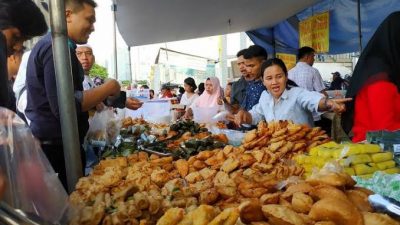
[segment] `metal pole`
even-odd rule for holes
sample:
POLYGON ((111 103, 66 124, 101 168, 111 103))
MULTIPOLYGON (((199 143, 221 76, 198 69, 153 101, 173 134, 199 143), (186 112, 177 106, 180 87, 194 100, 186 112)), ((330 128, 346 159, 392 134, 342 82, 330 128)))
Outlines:
POLYGON ((361 5, 360 0, 357 0, 357 10, 358 22, 358 26, 359 42, 359 47, 360 55, 363 49, 362 43, 362 39, 361 22, 361 5))
POLYGON ((117 6, 115 2, 115 0, 112 0, 111 11, 112 9, 113 17, 112 25, 113 27, 113 49, 114 53, 113 55, 114 73, 115 79, 118 79, 118 75, 117 60, 117 48, 116 31, 116 16, 117 6))
POLYGON ((80 147, 78 131, 76 111, 74 97, 73 82, 71 68, 70 53, 67 41, 67 29, 65 15, 65 9, 64 0, 51 0, 50 3, 50 23, 52 36, 53 56, 54 61, 58 98, 61 123, 61 127, 65 162, 68 186, 69 193, 73 191, 78 180, 82 175, 82 167, 80 151, 80 147))
MULTIPOLYGON (((132 81, 132 66, 131 51, 131 46, 128 46, 128 53, 129 59, 128 57, 129 61, 129 71, 130 73, 129 76, 130 74, 129 79, 131 83, 132 81)), ((135 75, 135 81, 136 79, 136 73, 135 75)))

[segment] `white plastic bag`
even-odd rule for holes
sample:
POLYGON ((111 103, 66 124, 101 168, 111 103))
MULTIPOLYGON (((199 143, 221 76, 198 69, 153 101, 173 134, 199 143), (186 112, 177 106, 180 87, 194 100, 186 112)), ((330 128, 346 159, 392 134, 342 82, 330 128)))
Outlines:
POLYGON ((30 130, 20 118, 13 112, 0 106, 0 177, 5 180, 5 191, 2 200, 12 207, 37 216, 47 221, 54 223, 59 223, 68 205, 68 196, 56 174, 41 149, 39 142, 35 139, 30 130))
POLYGON ((96 112, 91 121, 90 126, 85 139, 89 143, 93 145, 103 147, 107 145, 114 144, 118 135, 119 135, 121 127, 121 121, 116 115, 112 109, 106 109, 100 112, 96 112))
POLYGON ((198 123, 215 123, 212 118, 219 112, 217 111, 221 108, 219 106, 215 106, 213 107, 192 107, 193 115, 193 120, 198 123))

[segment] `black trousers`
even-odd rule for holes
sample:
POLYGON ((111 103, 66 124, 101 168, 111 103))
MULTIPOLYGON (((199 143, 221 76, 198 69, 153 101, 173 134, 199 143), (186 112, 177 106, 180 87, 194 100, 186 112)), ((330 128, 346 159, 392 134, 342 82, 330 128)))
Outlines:
MULTIPOLYGON (((65 165, 64 154, 63 148, 62 141, 41 141, 41 146, 43 151, 48 159, 54 170, 57 173, 60 180, 66 191, 67 189, 68 191, 67 178, 66 169, 65 165)), ((80 149, 82 165, 83 174, 84 174, 85 164, 86 164, 86 160, 83 148, 81 147, 80 149)))
POLYGON ((321 116, 321 120, 317 121, 314 121, 314 125, 322 128, 322 130, 326 131, 326 132, 330 137, 331 135, 332 121, 326 118, 322 117, 321 116))

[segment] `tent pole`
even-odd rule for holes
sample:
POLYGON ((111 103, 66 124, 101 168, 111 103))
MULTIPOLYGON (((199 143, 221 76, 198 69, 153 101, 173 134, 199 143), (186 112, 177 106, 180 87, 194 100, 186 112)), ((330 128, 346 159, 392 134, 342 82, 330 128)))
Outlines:
POLYGON ((359 47, 360 55, 363 49, 362 44, 362 39, 361 22, 361 5, 360 0, 357 0, 357 10, 358 22, 358 26, 359 42, 359 47))
POLYGON ((273 55, 271 56, 276 57, 276 45, 275 34, 275 30, 273 26, 272 29, 272 38, 273 44, 272 42, 273 50, 273 55))
POLYGON ((75 189, 75 185, 80 177, 82 177, 82 165, 81 161, 79 137, 74 96, 73 83, 69 48, 67 42, 68 42, 64 0, 53 0, 48 2, 50 3, 50 22, 52 39, 53 53, 58 98, 59 106, 64 154, 67 178, 68 188, 69 192, 71 192, 75 189))
POLYGON ((113 18, 112 24, 113 40, 112 44, 114 53, 113 52, 113 57, 114 75, 113 79, 114 78, 118 80, 118 75, 117 58, 117 48, 116 31, 116 17, 117 5, 115 2, 115 0, 112 0, 111 10, 112 10, 113 15, 112 19, 113 18))
MULTIPOLYGON (((129 58, 128 57, 129 61, 129 73, 130 71, 129 81, 132 82, 132 66, 131 51, 131 46, 128 46, 128 52, 129 56, 128 54, 129 58)), ((136 81, 136 76, 135 79, 136 81)))

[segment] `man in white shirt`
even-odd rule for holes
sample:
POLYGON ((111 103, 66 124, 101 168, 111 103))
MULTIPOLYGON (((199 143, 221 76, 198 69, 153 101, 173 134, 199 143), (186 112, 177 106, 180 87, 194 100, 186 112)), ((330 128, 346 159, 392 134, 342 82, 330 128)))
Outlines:
MULTIPOLYGON (((312 67, 314 63, 315 51, 313 48, 306 46, 298 49, 297 57, 298 61, 295 67, 288 71, 288 78, 296 83, 300 87, 306 89, 310 91, 314 91, 319 92, 327 96, 326 89, 321 76, 319 72, 316 68, 312 67)), ((328 129, 329 125, 321 124, 321 118, 319 114, 313 114, 315 125, 317 126, 328 127, 324 130, 328 129)))
POLYGON ((310 47, 305 47, 299 48, 297 56, 298 61, 295 67, 291 69, 288 73, 288 78, 295 82, 298 86, 306 89, 310 91, 316 91, 321 93, 326 94, 325 90, 326 88, 324 84, 321 76, 319 72, 316 68, 312 67, 314 63, 315 50, 310 47))
POLYGON ((93 55, 93 51, 91 46, 87 44, 83 45, 78 45, 76 49, 76 54, 81 64, 84 71, 84 75, 83 88, 84 90, 88 90, 95 87, 94 81, 90 78, 89 74, 90 70, 94 64, 95 60, 95 56, 93 55))

